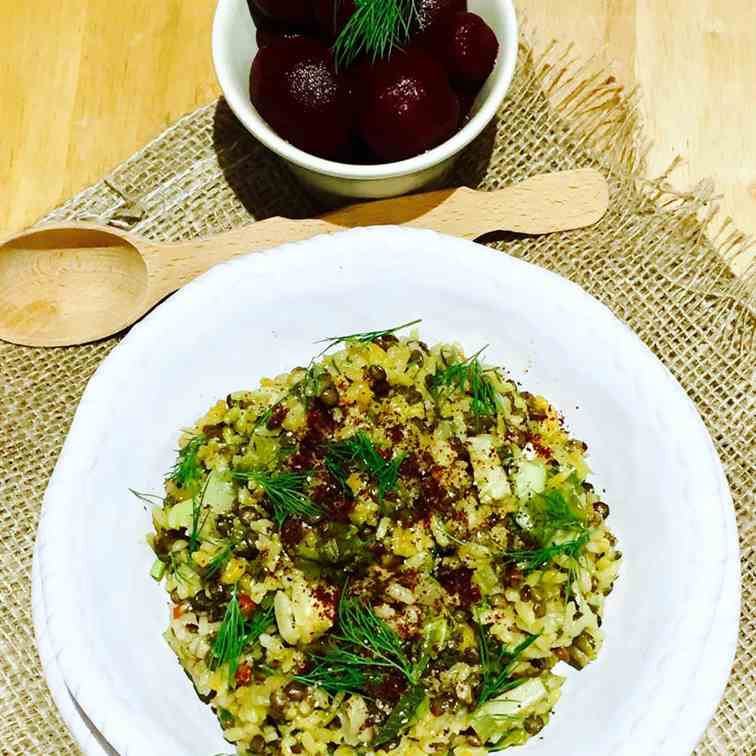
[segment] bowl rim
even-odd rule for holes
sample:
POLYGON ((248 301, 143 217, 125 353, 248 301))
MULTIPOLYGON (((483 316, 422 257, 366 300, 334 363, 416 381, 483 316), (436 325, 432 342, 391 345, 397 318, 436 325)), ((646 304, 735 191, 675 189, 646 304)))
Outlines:
POLYGON ((225 42, 225 30, 232 21, 238 0, 218 0, 212 24, 212 59, 217 79, 224 97, 235 116, 254 137, 279 156, 301 168, 328 176, 366 181, 396 178, 424 171, 440 164, 454 156, 472 142, 484 129, 493 118, 507 94, 513 78, 518 57, 519 27, 513 0, 494 0, 502 7, 505 18, 504 39, 499 39, 499 59, 492 75, 494 79, 492 88, 478 110, 463 127, 443 143, 421 154, 404 160, 374 165, 364 165, 338 162, 313 155, 296 147, 278 135, 255 110, 247 96, 240 94, 232 84, 232 78, 222 56, 228 48, 225 42))

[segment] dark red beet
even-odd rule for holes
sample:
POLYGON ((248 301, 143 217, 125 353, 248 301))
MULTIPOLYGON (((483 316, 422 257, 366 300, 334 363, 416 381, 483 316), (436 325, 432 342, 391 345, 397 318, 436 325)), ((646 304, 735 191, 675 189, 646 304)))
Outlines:
POLYGON ((335 39, 342 30, 356 9, 354 0, 314 0, 314 13, 319 28, 322 34, 329 40, 335 39))
POLYGON ((263 48, 282 38, 291 39, 296 37, 303 36, 301 32, 290 27, 265 20, 256 25, 256 40, 259 49, 263 48))
POLYGON ((467 0, 418 0, 416 6, 415 27, 416 25, 417 40, 421 41, 430 28, 444 19, 454 13, 467 11, 467 0))
POLYGON ((470 114, 479 90, 475 88, 470 91, 467 91, 463 89, 456 90, 460 103, 460 128, 466 123, 469 118, 470 114))
POLYGON ((487 78, 493 69, 498 53, 499 46, 495 33, 481 17, 473 13, 460 12, 449 16, 430 30, 427 41, 434 56, 444 65, 454 86, 463 89, 479 88, 487 78))
POLYGON ((269 18, 279 21, 296 24, 308 24, 312 22, 313 18, 313 13, 311 0, 251 0, 252 4, 260 11, 269 18))
POLYGON ((361 87, 358 109, 359 130, 366 143, 379 158, 385 161, 402 160, 419 154, 438 145, 453 134, 459 124, 459 101, 449 84, 447 76, 442 67, 427 54, 416 48, 405 51, 396 51, 389 58, 364 67, 360 75, 361 87))
POLYGON ((260 114, 279 135, 301 149, 322 157, 336 157, 345 149, 353 124, 353 112, 347 86, 335 71, 330 49, 321 42, 303 37, 280 39, 261 49, 254 59, 251 73, 250 90, 252 102, 260 114))

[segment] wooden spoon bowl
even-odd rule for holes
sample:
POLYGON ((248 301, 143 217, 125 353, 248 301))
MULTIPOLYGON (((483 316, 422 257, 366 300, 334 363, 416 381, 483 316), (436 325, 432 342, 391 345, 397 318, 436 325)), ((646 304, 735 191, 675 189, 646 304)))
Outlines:
POLYGON ((127 328, 165 297, 211 267, 239 255, 349 228, 381 224, 405 224, 472 239, 500 230, 536 234, 580 228, 597 222, 608 206, 608 187, 603 177, 591 168, 536 176, 514 186, 488 193, 461 188, 408 196, 352 206, 317 219, 295 220, 272 218, 212 237, 174 244, 156 244, 115 229, 84 223, 49 226, 19 234, 0 244, 0 339, 30 346, 58 346, 79 344, 103 338, 127 328))

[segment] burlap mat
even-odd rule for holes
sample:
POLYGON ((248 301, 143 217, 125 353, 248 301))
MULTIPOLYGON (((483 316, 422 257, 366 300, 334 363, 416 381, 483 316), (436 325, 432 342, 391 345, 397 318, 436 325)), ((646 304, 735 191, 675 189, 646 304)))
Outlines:
MULTIPOLYGON (((748 755, 756 749, 754 649, 756 574, 753 558, 756 425, 753 388, 756 322, 752 285, 733 277, 723 259, 740 251, 746 242, 725 222, 716 231, 711 188, 704 183, 688 194, 672 193, 664 178, 644 181, 642 141, 634 103, 607 74, 577 67, 554 47, 536 61, 524 48, 510 95, 498 119, 460 160, 455 181, 491 190, 542 171, 589 166, 601 168, 611 179, 612 199, 608 216, 592 229, 537 238, 508 237, 496 245, 507 252, 556 271, 582 285, 632 327, 674 373, 698 407, 714 439, 727 472, 736 505, 742 550, 744 612, 737 659, 726 694, 696 753, 748 755)), ((41 498, 82 391, 98 365, 119 340, 115 338, 94 345, 48 351, 0 344, 0 591, 0 749, 3 754, 73 754, 78 752, 57 714, 41 674, 34 643, 30 610, 30 565, 41 498)), ((186 117, 96 185, 44 219, 105 219, 153 239, 172 240, 213 233, 273 214, 304 216, 316 209, 277 160, 245 133, 221 101, 186 117)))

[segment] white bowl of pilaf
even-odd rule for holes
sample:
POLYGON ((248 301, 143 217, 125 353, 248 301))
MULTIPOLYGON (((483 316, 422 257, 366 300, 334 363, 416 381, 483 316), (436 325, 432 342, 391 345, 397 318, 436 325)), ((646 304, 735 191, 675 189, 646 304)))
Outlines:
POLYGON ((713 447, 693 406, 665 369, 610 312, 563 279, 485 248, 434 234, 383 227, 325 237, 221 265, 168 301, 132 331, 90 382, 47 495, 38 544, 48 635, 67 685, 91 720, 119 753, 366 754, 477 756, 518 746, 531 754, 689 753, 715 707, 731 663, 737 619, 737 549, 727 487, 713 447))

